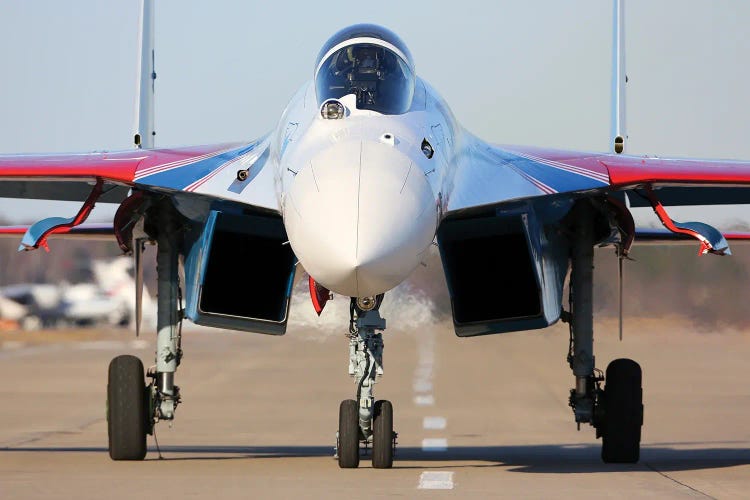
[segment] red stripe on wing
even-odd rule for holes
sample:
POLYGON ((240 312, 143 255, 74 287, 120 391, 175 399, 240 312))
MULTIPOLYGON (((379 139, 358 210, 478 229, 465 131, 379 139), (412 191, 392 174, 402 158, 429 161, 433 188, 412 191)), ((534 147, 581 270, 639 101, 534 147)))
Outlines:
POLYGON ((132 183, 135 171, 138 165, 146 156, 145 152, 136 150, 126 152, 47 155, 22 155, 0 156, 0 177, 12 178, 49 179, 82 178, 102 178, 106 180, 127 183, 132 183))
POLYGON ((621 158, 608 156, 601 159, 602 163, 609 169, 611 184, 623 186, 649 183, 654 184, 676 184, 683 183, 687 184, 722 185, 745 185, 750 184, 750 162, 730 161, 647 158, 625 157, 621 158))
POLYGON ((136 150, 71 154, 0 155, 0 178, 21 178, 42 180, 47 179, 56 180, 82 178, 97 178, 132 185, 137 175, 187 163, 204 155, 215 154, 235 145, 229 144, 219 144, 178 148, 147 150, 136 150))
POLYGON ((535 157, 559 164, 590 172, 596 177, 608 174, 612 186, 620 187, 650 184, 720 185, 750 185, 750 161, 742 161, 687 159, 676 159, 634 156, 599 153, 570 151, 521 146, 500 146, 509 151, 535 157))

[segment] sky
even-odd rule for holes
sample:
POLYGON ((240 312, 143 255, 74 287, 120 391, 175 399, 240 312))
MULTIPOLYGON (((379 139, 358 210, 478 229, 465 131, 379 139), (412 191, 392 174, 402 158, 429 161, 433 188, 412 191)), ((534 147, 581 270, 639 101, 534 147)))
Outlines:
MULTIPOLYGON (((412 51, 418 72, 447 100, 458 120, 469 130, 490 142, 600 151, 609 150, 612 23, 612 3, 607 0, 379 1, 252 2, 236 0, 156 0, 156 116, 157 146, 174 146, 253 139, 273 129, 292 93, 311 77, 317 52, 328 37, 344 26, 360 22, 379 23, 397 32, 412 51)), ((131 148, 136 87, 138 0, 72 0, 3 0, 0 4, 0 46, 4 47, 0 85, 0 153, 95 151, 131 148)), ((750 159, 750 92, 750 37, 746 36, 750 2, 739 0, 626 0, 627 131, 629 153, 684 157, 750 159)), ((72 215, 77 208, 38 202, 0 201, 0 215, 15 222, 51 215, 72 215)))

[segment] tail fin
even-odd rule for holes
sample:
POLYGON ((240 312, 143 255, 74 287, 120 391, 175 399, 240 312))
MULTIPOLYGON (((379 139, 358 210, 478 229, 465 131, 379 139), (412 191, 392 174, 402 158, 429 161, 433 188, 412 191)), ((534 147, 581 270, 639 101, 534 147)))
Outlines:
POLYGON ((136 147, 148 149, 153 148, 155 144, 154 113, 154 95, 156 74, 155 69, 154 30, 154 0, 142 0, 142 7, 140 19, 140 28, 139 39, 140 49, 138 59, 139 66, 134 129, 134 142, 136 147))
POLYGON ((613 151, 619 154, 624 152, 625 148, 626 132, 625 123, 625 98, 627 78, 625 71, 625 44, 624 21, 624 0, 614 0, 613 31, 612 90, 612 124, 611 135, 613 151))

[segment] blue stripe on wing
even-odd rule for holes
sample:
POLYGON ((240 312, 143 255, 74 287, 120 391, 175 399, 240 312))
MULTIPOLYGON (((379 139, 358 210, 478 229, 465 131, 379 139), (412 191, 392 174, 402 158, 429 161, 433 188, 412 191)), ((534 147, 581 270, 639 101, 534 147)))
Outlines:
POLYGON ((583 190, 595 188, 600 188, 608 183, 584 174, 565 170, 506 151, 498 148, 493 148, 490 152, 503 161, 509 163, 526 174, 554 189, 556 192, 567 192, 583 190))
POLYGON ((153 186, 178 190, 182 190, 193 183, 205 177, 225 164, 232 161, 241 156, 250 152, 258 146, 262 141, 257 141, 250 144, 234 149, 225 152, 219 155, 165 171, 146 176, 138 180, 137 183, 153 186))

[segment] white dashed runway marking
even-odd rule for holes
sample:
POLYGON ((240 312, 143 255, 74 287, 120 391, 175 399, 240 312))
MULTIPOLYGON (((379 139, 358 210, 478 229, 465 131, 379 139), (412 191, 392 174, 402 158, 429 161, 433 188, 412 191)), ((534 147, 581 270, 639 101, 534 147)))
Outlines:
POLYGON ((453 480, 453 472, 424 471, 420 476, 418 489, 453 489, 454 485, 453 480))
POLYGON ((443 438, 426 438, 422 440, 422 451, 427 452, 446 452, 448 447, 447 443, 447 439, 443 438))
POLYGON ((415 396, 414 401, 417 406, 430 406, 434 405, 434 398, 432 395, 428 394, 429 395, 419 395, 415 396))
POLYGON ((433 387, 431 380, 420 379, 416 379, 414 383, 414 391, 418 393, 428 393, 432 391, 433 387))
MULTIPOLYGON (((418 352, 418 361, 413 380, 414 402, 416 406, 426 407, 435 405, 433 378, 435 363, 435 339, 429 336, 421 341, 418 352)), ((453 489, 453 472, 445 472, 425 471, 420 474, 418 489, 443 489, 448 490, 453 489)), ((424 438, 422 442, 422 452, 446 452, 448 450, 447 438, 424 438)), ((444 430, 447 426, 446 418, 439 416, 425 416, 423 420, 423 430, 444 430)))
POLYGON ((427 430, 441 430, 446 428, 447 422, 444 417, 424 417, 423 422, 423 428, 427 430))

